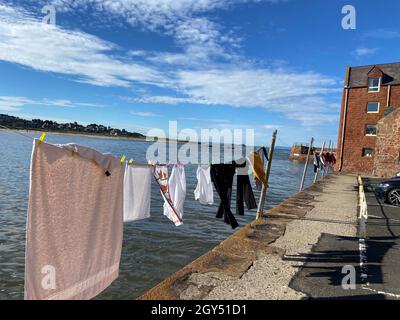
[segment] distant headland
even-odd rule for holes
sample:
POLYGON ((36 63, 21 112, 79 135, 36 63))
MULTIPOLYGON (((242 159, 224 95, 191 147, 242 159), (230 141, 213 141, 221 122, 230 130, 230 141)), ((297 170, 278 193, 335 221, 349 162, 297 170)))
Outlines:
POLYGON ((50 132, 69 133, 91 135, 132 138, 139 139, 146 139, 146 136, 136 132, 130 132, 124 129, 117 129, 107 126, 96 124, 90 124, 85 126, 76 122, 66 123, 59 123, 54 121, 37 119, 28 120, 5 114, 0 114, 0 125, 9 128, 9 129, 24 130, 45 131, 50 132))

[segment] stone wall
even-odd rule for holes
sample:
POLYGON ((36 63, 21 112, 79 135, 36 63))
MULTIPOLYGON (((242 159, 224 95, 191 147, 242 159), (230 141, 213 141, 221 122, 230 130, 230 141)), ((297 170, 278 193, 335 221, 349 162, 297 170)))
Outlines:
POLYGON ((380 177, 392 177, 395 173, 400 171, 400 108, 398 108, 378 122, 378 131, 376 139, 376 151, 374 161, 374 167, 373 174, 380 177))

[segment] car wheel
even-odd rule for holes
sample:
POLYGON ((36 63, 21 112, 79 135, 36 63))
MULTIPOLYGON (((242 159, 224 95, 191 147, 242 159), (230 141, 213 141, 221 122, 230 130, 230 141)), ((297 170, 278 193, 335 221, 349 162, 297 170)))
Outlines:
POLYGON ((397 206, 400 206, 400 189, 394 189, 389 192, 387 197, 390 204, 397 206))

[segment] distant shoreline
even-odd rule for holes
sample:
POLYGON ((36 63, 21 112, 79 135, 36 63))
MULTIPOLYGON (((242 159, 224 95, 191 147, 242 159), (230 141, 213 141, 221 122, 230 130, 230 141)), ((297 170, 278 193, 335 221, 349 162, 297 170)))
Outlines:
MULTIPOLYGON (((207 143, 188 141, 183 141, 174 139, 145 136, 143 138, 124 136, 114 136, 97 134, 93 133, 71 132, 67 132, 47 130, 43 130, 16 128, 9 128, 5 129, 0 127, 0 131, 11 131, 34 132, 45 132, 50 134, 61 135, 72 135, 85 137, 106 139, 123 140, 133 141, 140 142, 154 142, 159 141, 172 142, 176 142, 179 144, 191 143, 196 144, 207 144, 207 143)), ((290 147, 277 146, 276 149, 290 149, 290 147)), ((215 144, 209 143, 207 145, 211 146, 215 144)), ((224 144, 219 143, 220 146, 224 144)), ((252 147, 257 148, 256 145, 252 147)), ((241 146, 244 147, 246 146, 241 146)))
POLYGON ((35 132, 45 132, 50 134, 65 135, 72 135, 85 137, 100 138, 105 139, 126 140, 142 142, 147 142, 162 141, 171 142, 186 143, 189 141, 181 141, 173 139, 144 136, 143 138, 135 137, 123 136, 119 136, 105 135, 93 133, 86 133, 70 131, 63 131, 41 130, 29 129, 17 128, 0 128, 0 130, 5 131, 12 131, 35 132))

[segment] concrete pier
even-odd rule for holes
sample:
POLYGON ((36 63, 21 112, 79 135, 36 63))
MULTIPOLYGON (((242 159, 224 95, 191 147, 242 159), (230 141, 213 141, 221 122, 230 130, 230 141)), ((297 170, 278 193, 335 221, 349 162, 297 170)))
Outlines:
MULTIPOLYGON (((239 230, 213 249, 166 279, 143 295, 138 299, 155 299, 159 300, 178 299, 299 299, 310 297, 341 296, 350 294, 342 289, 340 283, 332 283, 323 277, 315 282, 308 280, 302 281, 301 269, 304 277, 308 277, 303 267, 311 262, 309 256, 322 239, 333 247, 337 246, 336 241, 347 244, 343 239, 351 239, 348 245, 352 247, 354 263, 358 262, 357 239, 357 177, 352 175, 330 175, 323 180, 286 200, 266 213, 266 217, 255 221, 239 230)), ((335 259, 336 260, 327 262, 333 273, 340 275, 341 268, 350 261, 335 259)))

